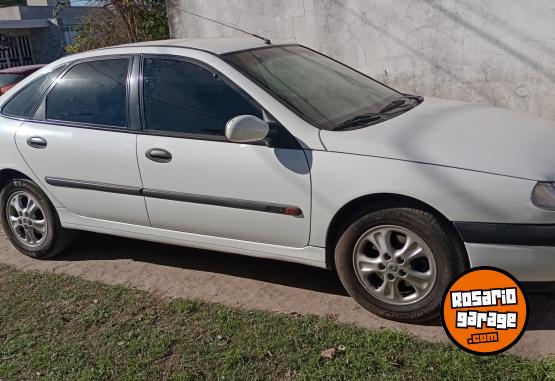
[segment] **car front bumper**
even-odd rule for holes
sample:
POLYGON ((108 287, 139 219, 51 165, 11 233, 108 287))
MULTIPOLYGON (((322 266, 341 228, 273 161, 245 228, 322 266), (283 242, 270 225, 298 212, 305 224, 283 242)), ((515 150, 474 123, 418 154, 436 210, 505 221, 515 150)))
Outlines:
POLYGON ((459 222, 454 224, 465 243, 471 267, 488 266, 496 267, 507 271, 523 282, 555 282, 555 225, 540 225, 475 223, 459 222))
POLYGON ((471 267, 488 266, 496 267, 505 270, 516 277, 519 281, 528 282, 546 282, 555 281, 555 247, 537 246, 526 246, 504 245, 485 244, 465 243, 471 267))

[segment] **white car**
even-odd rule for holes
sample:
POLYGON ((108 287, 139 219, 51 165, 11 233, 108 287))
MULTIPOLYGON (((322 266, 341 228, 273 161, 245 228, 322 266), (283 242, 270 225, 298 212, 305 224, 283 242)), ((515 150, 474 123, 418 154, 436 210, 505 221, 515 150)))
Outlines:
POLYGON ((337 270, 346 290, 364 307, 380 316, 406 322, 422 322, 436 317, 443 292, 452 279, 467 268, 486 265, 502 268, 523 281, 555 281, 555 126, 552 122, 509 111, 451 101, 403 94, 313 50, 297 45, 265 42, 254 38, 157 41, 98 50, 62 58, 29 77, 0 99, 0 155, 1 219, 6 235, 21 252, 33 258, 48 258, 63 251, 72 230, 82 230, 294 262, 337 270))

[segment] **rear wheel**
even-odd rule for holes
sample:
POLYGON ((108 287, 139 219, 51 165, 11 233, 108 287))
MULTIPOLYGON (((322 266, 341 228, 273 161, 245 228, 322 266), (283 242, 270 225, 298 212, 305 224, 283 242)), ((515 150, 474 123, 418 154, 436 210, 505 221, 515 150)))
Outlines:
POLYGON ((443 293, 451 280, 466 268, 466 256, 459 242, 435 216, 425 211, 408 208, 392 208, 373 212, 357 217, 353 217, 347 225, 336 246, 335 255, 336 266, 342 283, 352 297, 369 311, 388 319, 412 323, 428 321, 437 318, 443 293))
POLYGON ((56 212, 45 194, 30 180, 21 179, 10 182, 3 190, 0 195, 0 203, 2 210, 0 217, 4 231, 8 238, 19 251, 32 258, 41 259, 50 258, 62 252, 69 244, 71 232, 62 228, 56 212))

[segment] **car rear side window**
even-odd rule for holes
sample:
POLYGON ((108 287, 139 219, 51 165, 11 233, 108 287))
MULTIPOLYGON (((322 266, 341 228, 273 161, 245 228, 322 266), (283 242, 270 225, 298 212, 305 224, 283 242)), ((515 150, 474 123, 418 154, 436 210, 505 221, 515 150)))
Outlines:
POLYGON ((244 97, 215 74, 196 64, 177 60, 148 58, 144 62, 143 77, 144 111, 147 130, 199 135, 208 137, 212 136, 225 137, 225 124, 236 115, 252 115, 262 118, 261 111, 257 108, 244 97))
POLYGON ((121 128, 125 128, 127 124, 127 79, 130 59, 107 59, 103 60, 80 63, 69 69, 52 89, 46 97, 46 120, 63 121, 121 128))
POLYGON ((34 80, 20 91, 7 102, 2 111, 4 115, 21 118, 28 118, 30 114, 39 100, 55 78, 64 70, 65 65, 62 65, 43 75, 34 80))

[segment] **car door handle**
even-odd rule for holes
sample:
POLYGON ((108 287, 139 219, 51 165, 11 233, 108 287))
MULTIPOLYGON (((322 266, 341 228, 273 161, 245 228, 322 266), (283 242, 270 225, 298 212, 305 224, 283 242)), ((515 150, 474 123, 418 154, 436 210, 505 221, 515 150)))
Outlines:
POLYGON ((145 154, 147 158, 153 161, 160 163, 167 163, 171 161, 172 160, 172 156, 170 152, 164 149, 157 148, 153 148, 148 150, 145 154))
POLYGON ((31 147, 38 149, 43 149, 47 147, 47 142, 44 138, 36 136, 32 136, 34 137, 30 137, 27 141, 27 144, 31 147))

